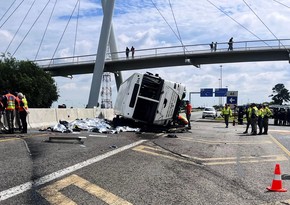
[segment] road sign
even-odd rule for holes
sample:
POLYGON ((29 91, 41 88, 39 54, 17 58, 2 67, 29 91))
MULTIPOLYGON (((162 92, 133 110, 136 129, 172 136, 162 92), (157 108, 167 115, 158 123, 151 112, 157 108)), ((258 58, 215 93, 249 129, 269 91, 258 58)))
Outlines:
POLYGON ((238 97, 238 91, 228 91, 227 94, 227 104, 233 105, 237 105, 238 97))
POLYGON ((238 96, 238 91, 228 91, 227 94, 227 96, 238 96))
POLYGON ((236 105, 237 103, 237 96, 228 96, 227 99, 227 104, 231 104, 236 105))
POLYGON ((201 88, 200 93, 200 97, 213 97, 213 88, 201 88))
POLYGON ((215 97, 226 97, 227 96, 228 88, 215 88, 215 97))

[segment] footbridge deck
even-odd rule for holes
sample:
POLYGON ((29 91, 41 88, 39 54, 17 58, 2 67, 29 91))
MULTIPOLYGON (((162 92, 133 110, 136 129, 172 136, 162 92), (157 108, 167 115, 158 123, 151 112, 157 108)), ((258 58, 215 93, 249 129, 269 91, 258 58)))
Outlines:
MULTIPOLYGON (((125 56, 125 52, 109 53, 108 52, 104 67, 104 72, 111 72, 142 69, 164 67, 179 66, 192 65, 198 67, 205 64, 215 64, 234 63, 245 62, 268 61, 289 61, 290 39, 281 39, 277 40, 246 41, 234 42, 234 50, 229 52, 227 43, 218 43, 216 51, 210 49, 209 44, 202 44, 181 46, 163 47, 148 49, 135 50, 135 56, 127 58, 125 56)), ((46 71, 49 71, 54 76, 65 76, 81 74, 93 73, 96 56, 96 54, 86 55, 60 58, 36 60, 35 62, 46 71)))

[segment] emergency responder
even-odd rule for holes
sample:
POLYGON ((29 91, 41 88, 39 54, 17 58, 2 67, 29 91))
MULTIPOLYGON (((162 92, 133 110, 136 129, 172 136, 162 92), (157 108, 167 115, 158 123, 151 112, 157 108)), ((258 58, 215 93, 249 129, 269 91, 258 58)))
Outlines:
POLYGON ((250 114, 251 120, 252 131, 251 135, 256 135, 257 133, 257 124, 258 112, 258 108, 257 108, 255 103, 252 103, 251 106, 251 110, 250 114))
POLYGON ((265 105, 263 105, 264 111, 263 126, 264 130, 263 134, 268 134, 268 128, 269 118, 273 115, 272 112, 267 105, 263 104, 265 105))
POLYGON ((15 106, 15 125, 16 123, 15 127, 17 127, 20 132, 22 129, 22 127, 19 114, 19 110, 20 100, 18 96, 18 93, 15 93, 15 103, 16 101, 15 106))
POLYGON ((224 108, 223 108, 221 112, 221 116, 224 117, 225 122, 226 126, 226 128, 228 128, 229 120, 229 119, 232 115, 232 111, 229 105, 227 104, 226 103, 224 108))
POLYGON ((189 101, 187 99, 186 104, 185 110, 186 112, 186 117, 188 121, 188 129, 191 129, 191 125, 190 121, 192 109, 192 107, 189 101))
MULTIPOLYGON (((251 115, 250 117, 251 110, 251 106, 247 106, 246 111, 246 116, 247 122, 246 129, 243 133, 245 134, 248 133, 248 130, 251 124, 251 115)), ((252 129, 251 134, 253 131, 252 129)))
POLYGON ((22 125, 22 128, 21 133, 27 133, 27 123, 26 119, 28 112, 28 103, 25 97, 22 93, 18 93, 18 98, 20 99, 19 110, 19 114, 22 125))
POLYGON ((2 133, 2 129, 4 129, 4 122, 3 124, 1 120, 2 118, 2 114, 3 116, 4 110, 5 108, 3 103, 2 102, 3 97, 4 96, 0 95, 0 133, 2 133))
POLYGON ((264 112, 263 107, 264 106, 260 105, 258 107, 258 121, 259 133, 257 134, 262 135, 263 124, 264 112))
POLYGON ((8 91, 7 90, 7 94, 6 94, 4 99, 5 111, 8 127, 8 133, 13 134, 14 132, 14 120, 15 104, 15 96, 8 91))

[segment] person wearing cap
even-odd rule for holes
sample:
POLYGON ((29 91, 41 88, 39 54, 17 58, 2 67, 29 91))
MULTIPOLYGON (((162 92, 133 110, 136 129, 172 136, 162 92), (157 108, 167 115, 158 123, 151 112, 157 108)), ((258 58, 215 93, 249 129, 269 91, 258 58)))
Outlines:
POLYGON ((226 126, 226 128, 228 128, 229 120, 229 119, 232 115, 232 111, 229 105, 228 107, 228 104, 225 104, 225 106, 222 110, 221 112, 221 116, 224 117, 225 122, 226 126))
POLYGON ((22 130, 21 133, 27 133, 27 122, 26 118, 28 113, 28 103, 24 95, 20 92, 19 94, 18 92, 18 97, 20 101, 19 108, 19 114, 22 126, 22 130))

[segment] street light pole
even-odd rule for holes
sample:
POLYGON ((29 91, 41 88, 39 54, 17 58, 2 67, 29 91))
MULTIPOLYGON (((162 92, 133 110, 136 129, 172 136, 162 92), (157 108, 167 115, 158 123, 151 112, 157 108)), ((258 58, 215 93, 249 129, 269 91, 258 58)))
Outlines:
MULTIPOLYGON (((222 88, 222 65, 220 65, 220 88, 222 88)), ((219 103, 222 107, 223 103, 223 97, 220 97, 219 99, 219 103)))

